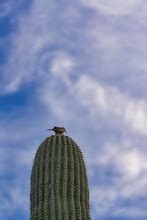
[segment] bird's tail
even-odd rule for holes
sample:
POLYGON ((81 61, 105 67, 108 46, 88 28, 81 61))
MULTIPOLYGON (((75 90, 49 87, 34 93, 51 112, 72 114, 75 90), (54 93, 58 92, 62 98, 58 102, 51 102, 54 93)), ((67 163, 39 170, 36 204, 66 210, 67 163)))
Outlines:
POLYGON ((54 130, 52 129, 46 129, 49 130, 54 130))

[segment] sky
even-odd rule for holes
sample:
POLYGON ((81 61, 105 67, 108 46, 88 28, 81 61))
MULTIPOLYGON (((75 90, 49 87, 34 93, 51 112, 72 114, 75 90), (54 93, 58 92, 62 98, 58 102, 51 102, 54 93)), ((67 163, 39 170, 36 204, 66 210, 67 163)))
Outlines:
POLYGON ((147 220, 147 214, 147 131, 147 19, 147 0, 90 0, 49 0, 16 0, 0 0, 0 7, 0 189, 0 220, 29 220, 30 175, 35 153, 39 146, 45 138, 52 134, 45 130, 54 126, 64 126, 67 130, 69 135, 80 147, 84 155, 89 181, 91 214, 92 220, 147 220))

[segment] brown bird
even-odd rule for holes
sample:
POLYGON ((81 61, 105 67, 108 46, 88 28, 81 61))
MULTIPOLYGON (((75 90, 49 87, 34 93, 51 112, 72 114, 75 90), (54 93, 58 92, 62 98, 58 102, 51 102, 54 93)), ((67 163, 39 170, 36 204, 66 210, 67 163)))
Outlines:
POLYGON ((47 129, 47 130, 51 130, 55 132, 55 134, 63 134, 65 131, 67 133, 66 129, 63 127, 55 127, 51 129, 47 129))

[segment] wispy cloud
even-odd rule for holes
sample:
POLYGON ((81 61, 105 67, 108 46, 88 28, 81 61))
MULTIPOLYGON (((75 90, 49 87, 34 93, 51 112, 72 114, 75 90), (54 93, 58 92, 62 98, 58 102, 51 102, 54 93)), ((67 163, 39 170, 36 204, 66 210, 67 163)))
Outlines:
POLYGON ((0 212, 0 217, 3 219, 10 219, 15 213, 18 209, 22 211, 23 213, 24 211, 29 212, 27 211, 29 207, 27 204, 27 198, 25 192, 25 187, 21 185, 18 185, 20 184, 19 180, 17 180, 18 184, 14 184, 13 185, 11 181, 11 186, 6 182, 2 184, 0 184, 0 186, 3 191, 3 193, 0 193, 0 198, 1 203, 0 212))
POLYGON ((86 5, 95 9, 99 11, 97 12, 102 12, 106 14, 115 15, 122 15, 129 14, 137 10, 138 6, 140 6, 140 3, 136 0, 129 0, 126 2, 122 0, 112 0, 108 2, 106 2, 102 0, 94 0, 89 2, 88 0, 82 0, 86 5))
POLYGON ((14 3, 12 1, 10 2, 7 1, 0 4, 0 18, 4 18, 6 16, 10 14, 10 11, 11 13, 14 8, 14 3))
MULTIPOLYGON (((83 75, 81 75, 77 81, 72 81, 69 76, 64 80, 64 73, 60 72, 62 78, 55 78, 48 84, 44 85, 43 90, 43 95, 41 94, 42 98, 48 106, 50 108, 56 109, 55 106, 60 102, 62 106, 62 111, 67 113, 68 107, 66 110, 66 104, 70 103, 69 96, 70 96, 72 100, 71 102, 77 102, 79 107, 82 109, 86 109, 86 112, 91 116, 92 116, 94 121, 100 117, 100 115, 105 118, 106 116, 112 124, 116 122, 117 123, 121 124, 121 127, 125 126, 125 129, 129 129, 138 134, 146 135, 147 133, 146 121, 147 115, 146 108, 147 104, 145 100, 140 100, 130 97, 128 93, 122 93, 118 88, 101 84, 92 77, 83 75), (66 86, 66 97, 64 96, 64 92, 60 91, 59 86, 66 86), (61 92, 61 97, 59 101, 56 97, 60 96, 61 92), (52 99, 52 106, 51 104, 52 99)), ((75 108, 70 110, 70 116, 68 113, 65 117, 71 117, 71 114, 74 113, 76 114, 75 108)))
POLYGON ((96 174, 98 176, 97 183, 92 187, 91 192, 91 205, 97 214, 97 217, 110 216, 116 217, 119 216, 127 219, 130 217, 135 219, 140 218, 144 218, 147 214, 143 209, 144 205, 144 199, 140 204, 141 198, 146 198, 146 188, 147 180, 146 176, 147 170, 146 153, 143 154, 141 147, 135 147, 131 142, 128 144, 124 143, 120 143, 111 142, 113 143, 108 143, 100 149, 97 156, 94 151, 91 161, 92 167, 93 172, 91 172, 92 178, 95 178, 96 174), (124 206, 127 201, 129 202, 130 206, 124 206), (136 206, 136 210, 134 213, 135 208, 136 206), (122 211, 125 210, 125 213, 122 211), (109 174, 109 176, 106 175, 109 174))

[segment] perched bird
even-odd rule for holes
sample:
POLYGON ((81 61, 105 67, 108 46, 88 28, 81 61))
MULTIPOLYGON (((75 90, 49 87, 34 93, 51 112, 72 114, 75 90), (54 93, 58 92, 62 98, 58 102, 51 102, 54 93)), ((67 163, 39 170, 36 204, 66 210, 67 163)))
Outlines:
POLYGON ((66 129, 63 127, 55 127, 51 129, 47 129, 47 130, 51 130, 55 132, 55 134, 63 134, 65 131, 67 133, 66 129))

